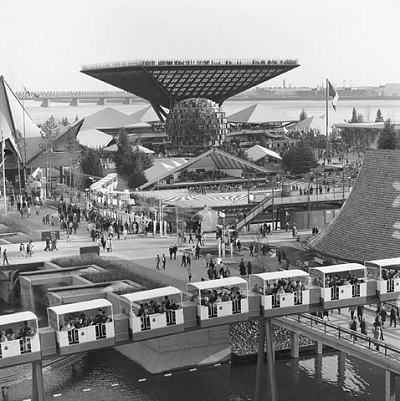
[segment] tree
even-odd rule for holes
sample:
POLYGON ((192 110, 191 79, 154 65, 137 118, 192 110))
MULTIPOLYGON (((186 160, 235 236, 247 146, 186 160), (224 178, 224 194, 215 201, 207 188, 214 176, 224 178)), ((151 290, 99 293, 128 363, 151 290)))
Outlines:
POLYGON ((352 113, 352 117, 350 121, 350 123, 358 123, 359 121, 358 122, 358 117, 357 112, 355 108, 353 108, 352 113))
POLYGON ((131 171, 131 167, 130 163, 132 163, 133 155, 133 150, 128 137, 126 130, 122 129, 120 132, 117 143, 117 150, 114 155, 114 160, 116 164, 117 171, 122 174, 129 174, 131 171))
POLYGON ((92 175, 98 177, 102 177, 102 169, 101 160, 98 151, 88 148, 83 148, 81 152, 81 161, 80 163, 82 171, 85 175, 92 175))
POLYGON ((387 119, 384 124, 384 127, 382 131, 379 136, 377 145, 379 149, 398 149, 400 146, 399 140, 396 132, 394 128, 394 124, 392 124, 390 119, 387 119))
POLYGON ((282 163, 285 169, 290 171, 293 174, 299 174, 308 173, 311 169, 317 167, 318 163, 312 148, 302 141, 300 141, 296 146, 291 148, 286 152, 284 154, 282 158, 282 163))
POLYGON ((147 154, 140 151, 137 145, 135 151, 130 142, 126 131, 121 129, 117 144, 117 151, 114 156, 114 159, 118 173, 127 176, 128 180, 128 185, 132 188, 138 187, 147 181, 143 173, 143 171, 151 167, 153 163, 152 158, 147 154))
POLYGON ((375 122, 384 122, 384 120, 380 109, 378 109, 377 112, 375 119, 375 122))
POLYGON ((301 112, 299 117, 300 121, 302 121, 308 118, 307 113, 306 114, 304 107, 301 112))
MULTIPOLYGON (((59 127, 55 120, 56 119, 52 116, 42 124, 41 129, 42 135, 40 145, 39 143, 40 148, 44 150, 46 157, 46 177, 47 185, 51 182, 51 170, 53 162, 53 147, 56 140, 59 135, 59 127)), ((52 188, 49 186, 46 187, 48 191, 52 188)))
POLYGON ((67 116, 63 117, 61 121, 61 125, 66 126, 70 125, 69 124, 69 121, 67 117, 65 117, 67 116))

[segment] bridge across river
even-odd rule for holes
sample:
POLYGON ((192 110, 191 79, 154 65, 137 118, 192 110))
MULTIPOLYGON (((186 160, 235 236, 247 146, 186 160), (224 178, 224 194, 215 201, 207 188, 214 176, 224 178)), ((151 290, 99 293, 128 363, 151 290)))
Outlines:
POLYGON ((23 92, 16 92, 17 97, 21 100, 35 100, 41 102, 41 107, 50 107, 51 102, 64 103, 69 103, 70 106, 79 106, 80 103, 95 103, 99 105, 104 105, 108 103, 118 103, 129 104, 135 101, 144 101, 137 96, 125 91, 39 91, 33 92, 25 91, 23 92))

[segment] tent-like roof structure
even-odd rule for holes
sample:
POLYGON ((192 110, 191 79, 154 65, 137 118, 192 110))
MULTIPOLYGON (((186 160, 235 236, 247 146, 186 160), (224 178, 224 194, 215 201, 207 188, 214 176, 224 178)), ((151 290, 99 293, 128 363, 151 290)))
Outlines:
POLYGON ((101 131, 96 129, 88 129, 84 130, 81 130, 78 135, 78 140, 81 145, 91 148, 102 148, 109 145, 113 138, 112 136, 101 131))
POLYGON ((35 124, 26 110, 15 94, 5 80, 4 76, 0 76, 0 134, 4 135, 6 149, 20 156, 22 152, 18 144, 19 138, 24 139, 41 137, 41 129, 35 124))
POLYGON ((314 129, 322 130, 324 126, 325 122, 325 116, 319 117, 312 116, 305 119, 291 125, 287 127, 288 132, 298 131, 301 132, 308 131, 314 129))
POLYGON ((263 147, 259 145, 255 145, 247 150, 246 151, 248 158, 255 162, 262 159, 266 157, 270 157, 278 160, 282 160, 281 156, 275 152, 267 148, 263 147))
MULTIPOLYGON (((137 146, 133 146, 133 150, 137 150, 144 153, 149 154, 153 154, 156 152, 152 151, 152 150, 140 145, 135 145, 137 146)), ((103 149, 105 151, 111 152, 115 152, 119 149, 118 148, 117 144, 113 144, 103 149)))
POLYGON ((110 107, 107 107, 93 114, 86 117, 82 128, 84 131, 89 129, 114 128, 119 128, 129 124, 133 122, 128 115, 121 112, 110 107))
MULTIPOLYGON (((68 165, 70 165, 70 157, 67 148, 68 139, 70 135, 76 138, 80 130, 84 120, 81 120, 67 126, 59 125, 59 130, 58 135, 52 147, 53 156, 52 159, 52 167, 58 167, 68 165)), ((43 141, 41 137, 39 138, 26 138, 26 157, 27 165, 33 168, 42 167, 46 167, 47 163, 45 150, 43 147, 43 141)))
POLYGON ((289 115, 284 112, 278 112, 265 105, 260 103, 256 103, 227 117, 227 121, 230 123, 255 124, 264 124, 268 123, 277 122, 298 121, 298 117, 293 115, 289 115))
POLYGON ((152 106, 146 106, 146 107, 142 109, 137 111, 129 116, 130 121, 132 121, 132 123, 139 122, 160 122, 160 119, 154 110, 152 106))
POLYGON ((217 148, 213 148, 197 157, 190 160, 185 164, 177 167, 144 184, 140 188, 141 190, 149 188, 158 181, 166 178, 184 170, 190 167, 194 169, 199 168, 213 167, 220 170, 227 169, 231 169, 235 170, 240 169, 253 173, 260 173, 269 174, 271 171, 255 164, 230 154, 217 148))
POLYGON ((370 260, 399 257, 400 230, 400 150, 368 149, 366 153, 359 175, 349 197, 338 215, 325 229, 321 231, 309 241, 310 248, 318 253, 340 261, 365 263, 363 262, 370 260))
POLYGON ((158 177, 162 176, 172 170, 186 163, 189 160, 182 158, 170 158, 168 159, 154 159, 153 166, 148 169, 144 171, 145 176, 148 182, 152 182, 157 181, 158 177))

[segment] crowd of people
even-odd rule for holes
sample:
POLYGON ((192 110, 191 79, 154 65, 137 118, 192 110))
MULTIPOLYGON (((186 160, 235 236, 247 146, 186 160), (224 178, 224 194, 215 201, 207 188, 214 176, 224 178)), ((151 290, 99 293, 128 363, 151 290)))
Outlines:
POLYGON ((68 316, 64 316, 64 321, 60 323, 60 331, 69 331, 73 329, 81 329, 79 328, 110 322, 112 322, 112 317, 107 315, 106 310, 99 309, 95 315, 90 316, 83 312, 78 316, 72 315, 68 316))
POLYGON ((25 339, 26 337, 30 337, 34 336, 35 332, 35 331, 30 328, 27 321, 24 322, 24 323, 20 325, 19 329, 16 329, 12 327, 9 327, 2 330, 0 330, 0 343, 21 339, 25 339))
POLYGON ((359 278, 349 272, 346 275, 337 273, 338 274, 326 274, 325 279, 325 284, 321 278, 314 277, 312 283, 320 287, 335 287, 347 285, 353 285, 359 283, 363 283, 365 278, 359 278))
POLYGON ((291 278, 289 279, 282 279, 270 282, 267 282, 265 287, 261 286, 262 285, 256 283, 253 288, 253 292, 266 296, 272 295, 276 297, 276 303, 273 303, 273 306, 279 306, 279 297, 283 294, 291 293, 296 294, 295 299, 296 303, 301 303, 302 297, 302 291, 307 289, 307 285, 299 280, 295 280, 291 278))
POLYGON ((169 310, 176 310, 181 308, 182 306, 177 303, 174 298, 169 299, 166 295, 162 301, 156 299, 152 299, 144 302, 140 304, 140 306, 137 310, 133 309, 134 314, 138 317, 159 313, 163 313, 169 310))

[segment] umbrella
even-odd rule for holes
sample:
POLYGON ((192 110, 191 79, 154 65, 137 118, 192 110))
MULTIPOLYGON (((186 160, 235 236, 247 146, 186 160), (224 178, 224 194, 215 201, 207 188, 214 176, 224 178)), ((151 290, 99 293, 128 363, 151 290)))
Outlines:
POLYGON ((192 216, 190 220, 193 222, 200 222, 204 220, 204 216, 202 214, 198 213, 196 213, 196 214, 192 216))

